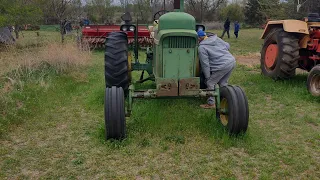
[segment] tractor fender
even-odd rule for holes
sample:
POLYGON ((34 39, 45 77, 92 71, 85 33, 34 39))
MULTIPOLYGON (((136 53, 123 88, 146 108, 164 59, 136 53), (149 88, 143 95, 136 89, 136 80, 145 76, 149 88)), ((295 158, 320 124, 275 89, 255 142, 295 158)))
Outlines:
POLYGON ((302 34, 309 35, 309 32, 307 23, 303 21, 297 20, 281 20, 277 21, 269 21, 265 28, 263 33, 261 37, 261 39, 264 39, 272 29, 277 28, 284 28, 282 29, 286 32, 294 33, 298 33, 302 34))

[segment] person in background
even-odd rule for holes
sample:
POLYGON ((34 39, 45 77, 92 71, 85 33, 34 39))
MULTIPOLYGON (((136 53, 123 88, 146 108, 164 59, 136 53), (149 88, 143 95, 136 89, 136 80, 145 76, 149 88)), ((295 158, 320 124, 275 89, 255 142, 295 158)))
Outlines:
POLYGON ((87 18, 83 20, 84 26, 86 26, 90 25, 90 22, 87 18))
POLYGON ((61 20, 60 26, 61 34, 66 34, 66 24, 67 22, 66 17, 62 22, 61 20))
POLYGON ((222 39, 224 36, 227 31, 228 38, 230 38, 230 33, 229 35, 230 27, 230 22, 229 18, 227 18, 224 24, 224 30, 222 36, 220 38, 222 39))
MULTIPOLYGON (((213 90, 217 83, 221 87, 228 85, 228 80, 236 64, 235 58, 233 56, 229 51, 230 47, 228 43, 224 41, 216 35, 213 35, 208 37, 204 31, 200 30, 196 33, 198 34, 199 45, 198 49, 200 65, 205 78, 205 82, 208 90, 213 90)), ((215 108, 215 101, 214 97, 209 97, 206 104, 200 105, 201 108, 208 109, 215 108)))
POLYGON ((240 25, 238 21, 235 21, 234 26, 234 33, 237 39, 238 37, 239 33, 238 35, 240 29, 240 25))

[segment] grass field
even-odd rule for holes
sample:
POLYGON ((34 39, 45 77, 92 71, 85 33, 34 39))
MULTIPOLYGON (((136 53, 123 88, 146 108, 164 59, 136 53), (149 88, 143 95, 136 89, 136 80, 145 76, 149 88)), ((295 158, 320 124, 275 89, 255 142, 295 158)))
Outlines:
MULTIPOLYGON (((274 81, 261 75, 257 66, 249 67, 238 64, 230 80, 230 84, 239 85, 245 90, 249 102, 250 114, 249 129, 245 135, 240 137, 229 137, 216 119, 213 111, 200 109, 199 105, 205 101, 198 99, 171 99, 135 100, 132 118, 127 120, 128 138, 123 141, 104 141, 104 123, 103 112, 104 82, 103 51, 94 51, 90 65, 62 73, 48 72, 41 83, 31 78, 23 81, 23 89, 13 86, 5 94, 17 110, 11 113, 9 108, 0 115, 0 121, 10 121, 2 129, 3 134, 0 138, 0 179, 32 179, 36 178, 47 179, 202 179, 320 179, 320 99, 311 96, 306 89, 306 74, 301 74, 289 81, 274 81)), ((259 38, 262 30, 242 30, 239 39, 226 40, 231 44, 232 52, 236 55, 248 55, 259 52, 261 45, 259 38)), ((7 89, 4 82, 0 82, 0 89, 7 89)), ((141 87, 151 86, 150 81, 141 87)), ((139 72, 135 72, 134 77, 139 77, 139 72)), ((30 76, 36 78, 37 74, 30 76)))

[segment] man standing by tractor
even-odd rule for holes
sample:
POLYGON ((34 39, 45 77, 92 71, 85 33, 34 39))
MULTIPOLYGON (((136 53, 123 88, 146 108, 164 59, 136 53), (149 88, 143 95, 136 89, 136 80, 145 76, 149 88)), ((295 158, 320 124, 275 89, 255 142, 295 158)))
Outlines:
MULTIPOLYGON (((221 87, 228 85, 228 80, 236 64, 235 58, 233 56, 229 51, 230 45, 215 35, 208 37, 204 31, 201 30, 196 33, 198 34, 199 46, 198 50, 202 73, 204 74, 205 80, 205 84, 207 85, 207 89, 212 90, 214 89, 217 83, 221 87)), ((207 100, 207 104, 200 105, 200 107, 207 109, 215 108, 215 100, 212 96, 207 100)))

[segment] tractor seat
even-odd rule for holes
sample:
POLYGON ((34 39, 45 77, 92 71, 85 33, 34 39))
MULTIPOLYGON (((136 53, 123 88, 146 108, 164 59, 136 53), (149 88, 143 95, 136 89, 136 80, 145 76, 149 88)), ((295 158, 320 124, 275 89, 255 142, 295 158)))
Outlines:
POLYGON ((320 17, 318 13, 310 13, 308 16, 308 22, 320 22, 320 17))

